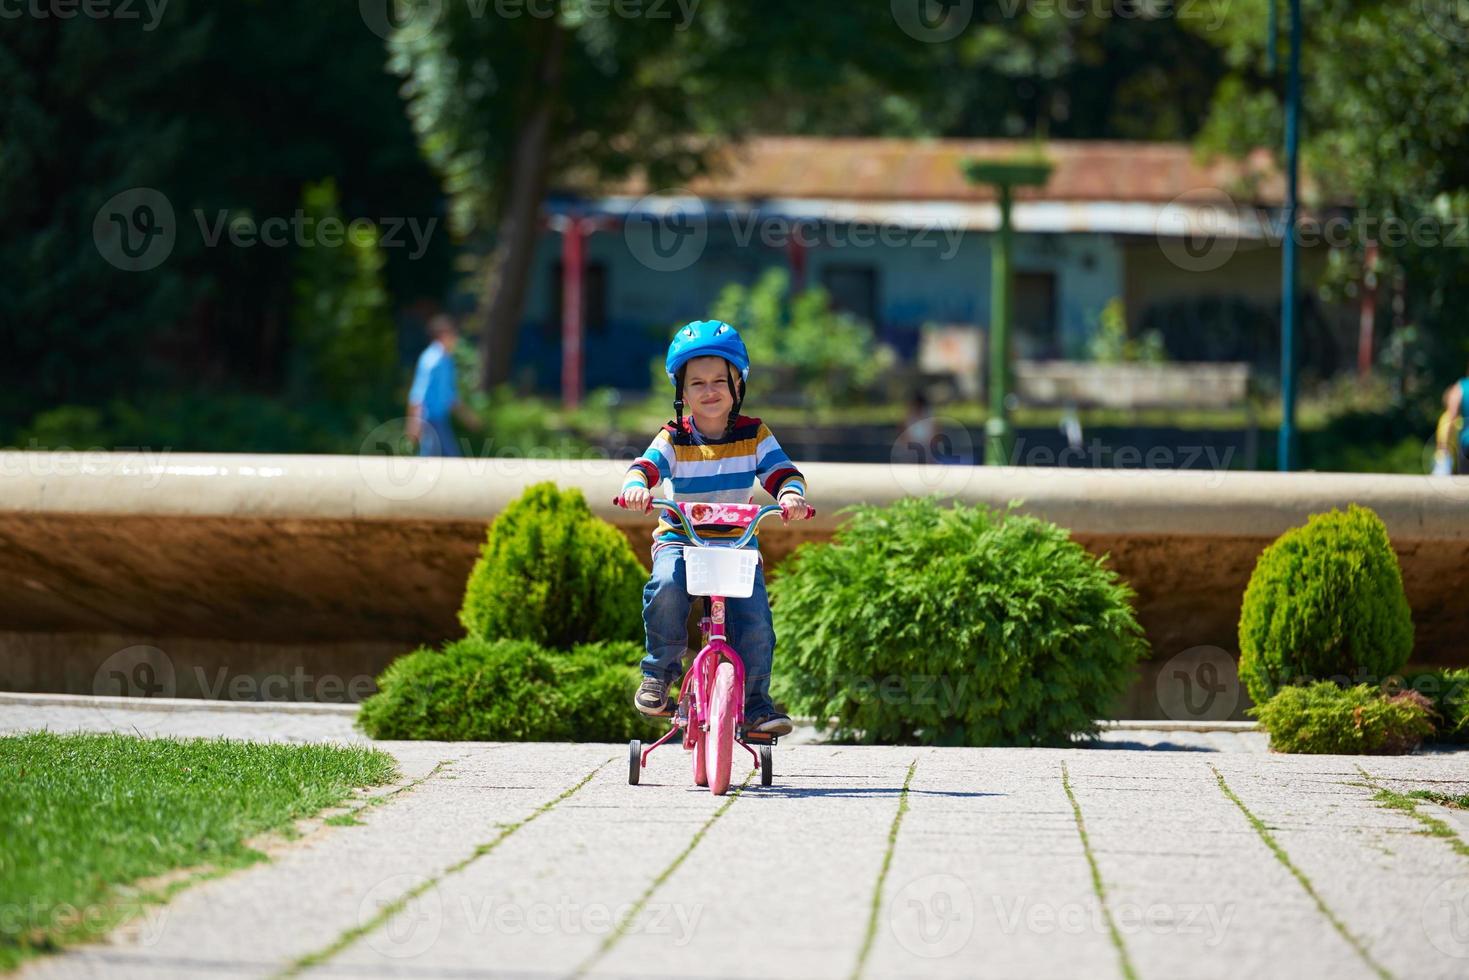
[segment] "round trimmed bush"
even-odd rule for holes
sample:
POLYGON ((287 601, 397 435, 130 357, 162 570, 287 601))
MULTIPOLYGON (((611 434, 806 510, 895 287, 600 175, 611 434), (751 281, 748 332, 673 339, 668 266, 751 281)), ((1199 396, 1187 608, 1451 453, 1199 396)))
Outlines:
POLYGON ((933 499, 905 499, 887 508, 860 505, 830 543, 801 546, 771 583, 773 616, 779 643, 774 673, 776 694, 798 713, 837 719, 835 738, 873 743, 968 745, 1065 745, 1074 733, 1089 733, 1125 689, 1146 646, 1130 604, 1132 591, 1057 525, 1010 511, 940 505, 933 499))
POLYGON ((470 637, 449 643, 441 651, 425 647, 394 660, 378 679, 379 692, 363 702, 356 722, 370 738, 459 741, 623 741, 657 734, 662 726, 637 713, 631 704, 639 673, 635 665, 643 650, 633 643, 587 645, 566 653, 548 650, 524 640, 489 641, 470 637))
POLYGON ((1307 680, 1332 679, 1343 685, 1363 682, 1380 683, 1403 668, 1412 650, 1414 630, 1398 562, 1381 519, 1368 508, 1352 505, 1346 510, 1313 515, 1303 527, 1289 529, 1261 554, 1244 594, 1239 626, 1240 674, 1254 702, 1263 704, 1286 684, 1307 680))
POLYGON ((1278 752, 1321 754, 1404 754, 1412 751, 1434 731, 1431 703, 1425 696, 1410 690, 1386 697, 1377 686, 1363 684, 1344 688, 1330 681, 1319 681, 1308 686, 1285 686, 1267 702, 1250 710, 1269 733, 1271 749, 1278 752))
POLYGON ((469 635, 483 639, 515 638, 565 650, 580 642, 642 640, 641 594, 647 575, 622 532, 592 514, 579 489, 562 490, 547 481, 530 487, 495 519, 469 577, 459 618, 469 635))

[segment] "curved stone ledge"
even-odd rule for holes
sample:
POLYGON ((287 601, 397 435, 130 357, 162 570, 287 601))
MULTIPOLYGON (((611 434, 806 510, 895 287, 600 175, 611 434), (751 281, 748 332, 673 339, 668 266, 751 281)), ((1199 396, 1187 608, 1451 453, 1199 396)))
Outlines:
MULTIPOLYGON (((646 560, 652 520, 611 506, 626 464, 615 460, 425 460, 379 457, 140 453, 11 453, 0 453, 0 653, 15 666, 0 687, 57 691, 49 658, 66 659, 68 679, 97 644, 64 644, 61 634, 210 650, 237 645, 236 662, 247 666, 267 646, 276 660, 298 647, 345 670, 370 643, 374 670, 389 651, 458 634, 455 614, 486 523, 530 484, 544 479, 583 490, 595 512, 619 526, 646 560)), ((1462 601, 1469 559, 1469 478, 1169 471, 934 467, 827 463, 805 466, 818 519, 789 528, 770 522, 761 536, 768 560, 775 565, 802 541, 827 539, 841 521, 840 508, 932 492, 973 503, 1018 507, 1065 525, 1084 546, 1108 559, 1138 593, 1137 608, 1158 663, 1188 648, 1209 644, 1233 652, 1240 597, 1259 551, 1282 531, 1314 513, 1356 502, 1382 515, 1398 551, 1418 631, 1417 662, 1468 663, 1469 604, 1462 601)))

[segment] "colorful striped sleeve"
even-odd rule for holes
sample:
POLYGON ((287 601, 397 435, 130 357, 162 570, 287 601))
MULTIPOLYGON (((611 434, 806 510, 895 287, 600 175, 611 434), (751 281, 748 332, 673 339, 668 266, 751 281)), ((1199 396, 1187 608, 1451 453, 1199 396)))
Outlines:
POLYGON ((656 488, 663 480, 672 478, 671 461, 674 457, 674 450, 668 433, 665 429, 659 431, 646 451, 633 462, 627 473, 624 484, 624 490, 634 487, 656 488))
POLYGON ((773 498, 777 498, 783 493, 793 492, 805 496, 805 479, 783 450, 767 426, 762 423, 758 429, 756 451, 756 476, 766 490, 773 498))

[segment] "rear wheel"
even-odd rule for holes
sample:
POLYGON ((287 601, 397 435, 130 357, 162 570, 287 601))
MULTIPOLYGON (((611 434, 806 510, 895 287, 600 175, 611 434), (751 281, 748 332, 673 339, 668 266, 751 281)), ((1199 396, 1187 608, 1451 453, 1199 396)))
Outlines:
POLYGON ((773 782, 773 751, 770 745, 760 745, 758 751, 762 786, 771 786, 773 782))
POLYGON ((628 760, 629 766, 628 781, 630 785, 638 785, 640 778, 642 744, 640 740, 634 739, 629 742, 628 749, 628 760))
POLYGON ((694 744, 692 752, 693 778, 694 784, 702 787, 708 785, 706 747, 708 743, 708 737, 704 732, 694 731, 694 744))
POLYGON ((710 725, 705 737, 707 744, 706 764, 710 791, 716 795, 723 795, 729 786, 735 737, 735 722, 737 710, 734 666, 725 660, 717 668, 710 698, 710 725))

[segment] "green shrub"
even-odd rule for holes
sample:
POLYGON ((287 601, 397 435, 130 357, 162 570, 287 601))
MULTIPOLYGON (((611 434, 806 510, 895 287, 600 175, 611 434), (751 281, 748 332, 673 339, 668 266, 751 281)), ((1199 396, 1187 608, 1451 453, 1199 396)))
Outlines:
POLYGON ((1398 563, 1383 523, 1372 510, 1352 504, 1347 511, 1313 515, 1303 527, 1289 529, 1261 554, 1244 594, 1239 629, 1240 673, 1254 702, 1264 704, 1278 688, 1300 679, 1336 679, 1343 683, 1367 681, 1378 684, 1401 669, 1413 649, 1413 626, 1398 563))
POLYGON ((1457 744, 1469 744, 1469 668, 1427 670, 1404 677, 1403 688, 1419 693, 1432 703, 1435 716, 1434 741, 1457 744))
POLYGON ((638 713, 632 706, 633 697, 641 680, 641 671, 637 665, 644 653, 643 645, 625 642, 582 645, 558 659, 557 668, 569 726, 568 738, 573 741, 600 742, 655 738, 667 729, 667 722, 652 720, 638 713))
POLYGON ((639 673, 634 665, 643 651, 633 644, 609 644, 579 648, 568 654, 548 650, 528 641, 464 638, 437 650, 423 647, 394 661, 378 679, 379 692, 362 703, 357 723, 368 736, 380 739, 472 741, 621 741, 658 732, 661 726, 636 713, 631 701, 639 673))
POLYGON ((1279 752, 1321 754, 1403 754, 1411 751, 1433 732, 1432 707, 1426 698, 1411 690, 1388 697, 1373 685, 1363 684, 1345 689, 1329 681, 1319 681, 1308 686, 1286 686, 1265 703, 1250 709, 1270 735, 1272 749, 1279 752))
POLYGON ((839 720, 835 737, 866 742, 965 745, 1066 744, 1073 733, 1089 732, 1127 685, 1146 646, 1129 603, 1131 590, 1055 524, 1007 511, 940 505, 933 499, 905 499, 885 508, 859 505, 831 543, 801 546, 772 583, 774 620, 780 643, 775 672, 776 694, 801 713, 839 720))
POLYGON ((459 618, 469 635, 483 639, 515 638, 565 650, 578 643, 612 640, 638 641, 642 639, 641 592, 647 576, 623 533, 593 515, 579 490, 561 490, 547 481, 530 487, 489 525, 487 540, 469 577, 459 618))

